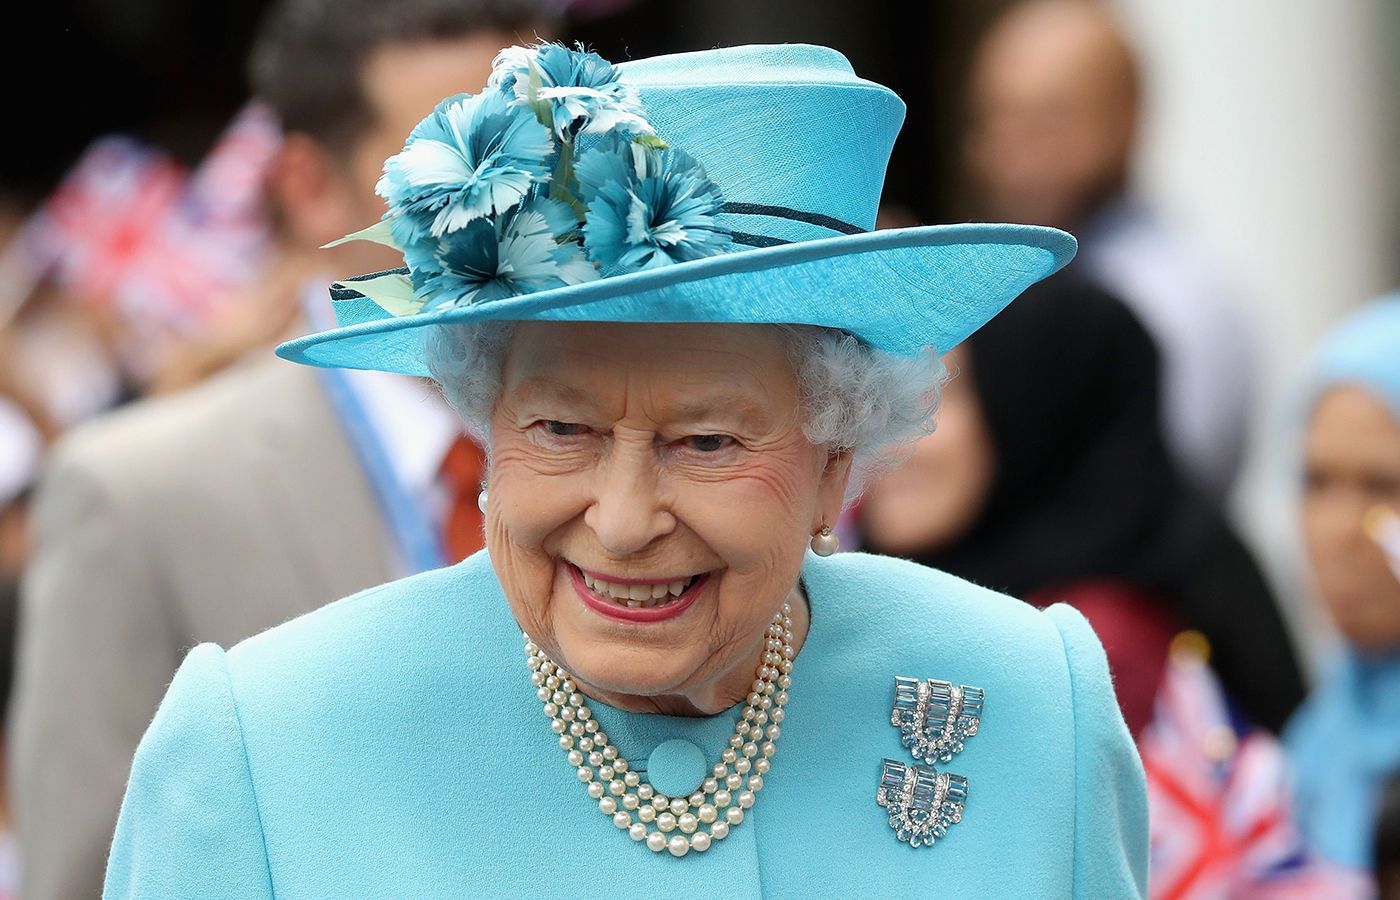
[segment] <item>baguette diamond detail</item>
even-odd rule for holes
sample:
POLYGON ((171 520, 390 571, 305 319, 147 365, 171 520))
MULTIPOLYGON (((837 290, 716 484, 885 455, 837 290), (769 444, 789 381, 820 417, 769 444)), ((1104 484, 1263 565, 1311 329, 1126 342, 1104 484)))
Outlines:
POLYGON ((979 730, 984 698, 983 689, 935 679, 921 680, 896 675, 894 700, 891 710, 891 724, 900 730, 901 743, 917 759, 929 765, 949 762, 979 730))

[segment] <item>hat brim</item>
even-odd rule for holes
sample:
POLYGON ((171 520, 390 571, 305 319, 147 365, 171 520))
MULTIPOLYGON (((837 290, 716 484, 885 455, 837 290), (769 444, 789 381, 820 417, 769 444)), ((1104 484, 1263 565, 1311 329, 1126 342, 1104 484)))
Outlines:
POLYGON ((1061 230, 1037 226, 995 224, 960 224, 886 230, 747 250, 479 304, 395 317, 359 294, 335 301, 338 328, 287 341, 276 349, 279 357, 314 366, 381 370, 426 377, 420 328, 429 325, 494 320, 609 322, 805 324, 844 329, 878 349, 907 356, 929 346, 944 353, 963 341, 1032 284, 1062 268, 1075 255, 1076 239, 1061 230))

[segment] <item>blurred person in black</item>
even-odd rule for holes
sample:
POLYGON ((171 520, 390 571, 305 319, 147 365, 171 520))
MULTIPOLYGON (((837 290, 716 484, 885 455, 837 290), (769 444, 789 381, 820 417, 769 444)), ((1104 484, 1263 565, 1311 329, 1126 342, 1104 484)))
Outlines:
POLYGON ((911 459, 870 489, 858 513, 864 548, 909 558, 1041 605, 1063 600, 1081 609, 1104 642, 1125 718, 1135 734, 1150 720, 1170 641, 1179 630, 1193 627, 1210 639, 1212 664, 1243 713, 1254 723, 1277 732, 1303 695, 1297 663, 1275 601, 1252 559, 1218 513, 1179 474, 1160 433, 1158 354, 1151 338, 1125 304, 1089 283, 1064 272, 1030 288, 1023 297, 944 359, 954 375, 944 392, 936 432, 918 443, 911 459))
POLYGON ((462 552, 443 536, 463 509, 474 510, 478 484, 463 484, 446 459, 463 444, 454 416, 425 384, 398 376, 359 372, 335 381, 273 358, 270 344, 329 314, 328 283, 336 277, 396 265, 392 251, 362 242, 319 251, 321 245, 378 218, 384 207, 374 191, 382 160, 399 150, 412 127, 445 95, 482 88, 498 48, 550 34, 555 24, 547 6, 485 0, 285 0, 269 11, 249 66, 255 93, 276 111, 286 135, 268 185, 283 245, 284 275, 248 314, 248 328, 231 345, 248 353, 232 368, 187 391, 137 405, 66 435, 48 464, 34 503, 35 550, 22 584, 19 665, 12 703, 9 786, 15 806, 27 898, 96 896, 133 753, 186 649, 204 640, 228 644, 366 586, 433 565, 462 552))
POLYGON ((1126 301, 1156 340, 1163 359, 1163 414, 1168 444, 1184 473, 1217 502, 1225 499, 1237 475, 1244 447, 1255 378, 1251 335, 1228 289, 1190 241, 1163 223, 1142 201, 1129 195, 1130 170, 1142 113, 1142 82, 1133 51, 1105 5, 1091 0, 1027 0, 1012 6, 991 28, 978 46, 970 79, 964 157, 988 219, 1050 225, 1069 230, 1081 240, 1076 269, 1126 301))

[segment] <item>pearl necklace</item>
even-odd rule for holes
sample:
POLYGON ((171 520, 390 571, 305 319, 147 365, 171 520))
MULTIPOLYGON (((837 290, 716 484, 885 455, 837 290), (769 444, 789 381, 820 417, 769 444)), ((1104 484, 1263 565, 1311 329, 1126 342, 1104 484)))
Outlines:
POLYGON ((741 823, 763 786, 763 776, 770 771, 790 686, 794 652, 790 603, 785 603, 767 628, 765 651, 743 711, 727 747, 698 790, 686 797, 669 798, 659 793, 630 765, 601 729, 571 675, 555 663, 526 634, 524 648, 532 680, 552 728, 589 795, 618 828, 656 853, 664 849, 679 858, 692 850, 703 852, 741 823))

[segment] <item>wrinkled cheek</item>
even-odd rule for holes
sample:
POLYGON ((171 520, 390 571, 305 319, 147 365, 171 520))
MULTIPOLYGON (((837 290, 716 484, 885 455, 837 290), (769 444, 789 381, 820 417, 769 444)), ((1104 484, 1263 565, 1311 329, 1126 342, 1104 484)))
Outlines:
POLYGON ((552 559, 545 555, 507 543, 507 551, 501 556, 493 549, 492 556, 508 605, 521 628, 534 639, 548 646, 553 646, 556 586, 555 567, 552 559))
POLYGON ((564 479, 541 477, 507 458, 497 460, 493 467, 486 532, 486 543, 506 595, 523 627, 534 636, 550 631, 550 607, 559 581, 557 540, 564 528, 580 512, 564 479))
POLYGON ((579 477, 541 471, 541 462, 526 448, 508 445, 496 449, 489 485, 490 503, 488 536, 520 549, 538 551, 549 541, 550 536, 577 514, 579 477))
POLYGON ((722 496, 697 498, 680 515, 726 563, 726 608, 737 603, 745 610, 726 609, 726 614, 746 618, 755 614, 766 617, 796 581, 808 538, 807 530, 815 509, 816 479, 794 466, 754 466, 725 483, 722 496))
POLYGON ((730 514, 742 510, 744 520, 752 520, 754 528, 777 529, 784 532, 805 530, 815 508, 818 478, 796 465, 784 464, 754 465, 726 483, 730 514))

